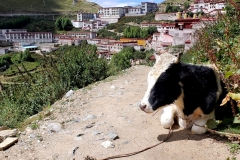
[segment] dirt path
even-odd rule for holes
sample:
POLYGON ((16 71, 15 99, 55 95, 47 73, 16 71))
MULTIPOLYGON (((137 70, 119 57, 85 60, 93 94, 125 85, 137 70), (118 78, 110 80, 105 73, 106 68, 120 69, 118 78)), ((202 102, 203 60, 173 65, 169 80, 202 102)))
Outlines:
MULTIPOLYGON (((86 88, 75 91, 69 98, 64 97, 53 105, 51 109, 51 115, 43 119, 32 125, 40 127, 35 130, 28 129, 20 135, 19 142, 7 150, 0 152, 0 159, 21 160, 78 160, 83 160, 87 155, 99 159, 114 155, 137 151, 157 143, 165 138, 168 134, 168 130, 161 128, 159 120, 159 112, 155 115, 143 113, 138 107, 139 102, 144 95, 147 87, 147 74, 151 67, 143 66, 136 66, 127 70, 125 74, 97 83, 86 88), (54 122, 63 124, 59 132, 49 132, 50 124, 54 122), (108 140, 112 141, 115 146, 112 148, 105 148, 100 144, 108 140)), ((232 157, 229 151, 225 141, 218 137, 210 134, 198 135, 191 134, 189 130, 182 130, 176 127, 174 132, 167 142, 149 150, 133 156, 119 159, 124 160, 218 160, 225 160, 232 157)), ((240 154, 234 156, 240 160, 240 154)))

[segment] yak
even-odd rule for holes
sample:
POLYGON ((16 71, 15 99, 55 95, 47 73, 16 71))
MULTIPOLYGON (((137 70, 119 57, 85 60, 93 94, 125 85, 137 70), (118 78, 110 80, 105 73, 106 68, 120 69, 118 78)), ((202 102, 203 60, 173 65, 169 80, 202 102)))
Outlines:
POLYGON ((155 55, 156 61, 148 75, 148 88, 140 104, 140 109, 147 113, 151 113, 161 108, 161 114, 160 121, 163 128, 170 128, 174 123, 175 118, 181 128, 191 128, 191 131, 196 134, 203 134, 208 130, 204 127, 209 119, 223 119, 226 106, 220 106, 221 102, 226 96, 227 90, 218 73, 211 67, 200 65, 187 64, 180 62, 180 57, 183 53, 179 53, 177 56, 169 53, 163 53, 159 55, 155 55))

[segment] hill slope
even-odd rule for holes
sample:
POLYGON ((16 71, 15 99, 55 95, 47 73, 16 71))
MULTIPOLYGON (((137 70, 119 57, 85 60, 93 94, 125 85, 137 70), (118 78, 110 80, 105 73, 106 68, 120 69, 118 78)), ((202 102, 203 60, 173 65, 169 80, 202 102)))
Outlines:
POLYGON ((6 1, 1 1, 0 6, 0 11, 3 12, 71 12, 75 11, 92 12, 97 12, 98 8, 100 7, 98 4, 90 2, 88 2, 84 0, 36 0, 32 1, 26 0, 4 0, 6 1))
MULTIPOLYGON (((142 99, 147 88, 147 77, 148 73, 151 68, 146 66, 135 66, 127 70, 124 74, 90 85, 86 88, 74 91, 73 95, 67 98, 65 97, 58 101, 50 108, 48 113, 49 117, 41 118, 29 126, 37 126, 39 128, 34 130, 28 129, 20 135, 19 142, 6 151, 2 151, 0 155, 0 159, 5 160, 33 159, 44 160, 68 160, 73 159, 78 160, 82 160, 88 155, 99 159, 114 155, 138 151, 159 142, 167 136, 168 130, 161 127, 159 120, 160 112, 155 115, 145 113, 138 108, 139 102, 142 99), (61 123, 64 127, 58 132, 53 132, 49 131, 53 123, 61 123), (101 144, 110 139, 115 145, 115 147, 106 149, 101 144)), ((189 160, 193 159, 198 160, 225 160, 232 156, 228 150, 227 146, 223 139, 215 135, 208 134, 198 135, 191 134, 189 130, 182 130, 175 126, 173 135, 164 143, 156 147, 136 155, 129 157, 121 158, 121 160, 189 160)), ((239 159, 240 154, 236 154, 234 158, 239 159)))
POLYGON ((160 13, 161 12, 164 12, 167 5, 173 6, 177 6, 182 5, 186 2, 190 4, 194 2, 194 0, 166 0, 158 4, 159 8, 160 13))

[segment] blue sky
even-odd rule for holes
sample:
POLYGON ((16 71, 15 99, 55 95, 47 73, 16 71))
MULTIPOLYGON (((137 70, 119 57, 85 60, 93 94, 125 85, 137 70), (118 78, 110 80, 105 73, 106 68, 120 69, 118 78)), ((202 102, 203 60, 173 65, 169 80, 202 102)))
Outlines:
POLYGON ((131 6, 135 6, 137 5, 142 3, 140 2, 150 2, 159 3, 163 1, 164 0, 87 0, 93 2, 94 2, 98 4, 103 7, 116 7, 131 6))

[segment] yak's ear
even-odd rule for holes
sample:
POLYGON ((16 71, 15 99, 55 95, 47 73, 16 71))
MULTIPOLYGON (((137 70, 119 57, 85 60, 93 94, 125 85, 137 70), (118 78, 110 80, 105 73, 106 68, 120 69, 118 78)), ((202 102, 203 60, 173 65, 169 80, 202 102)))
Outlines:
POLYGON ((183 55, 183 52, 180 52, 176 54, 176 56, 177 58, 175 63, 177 64, 180 63, 181 56, 183 55))

